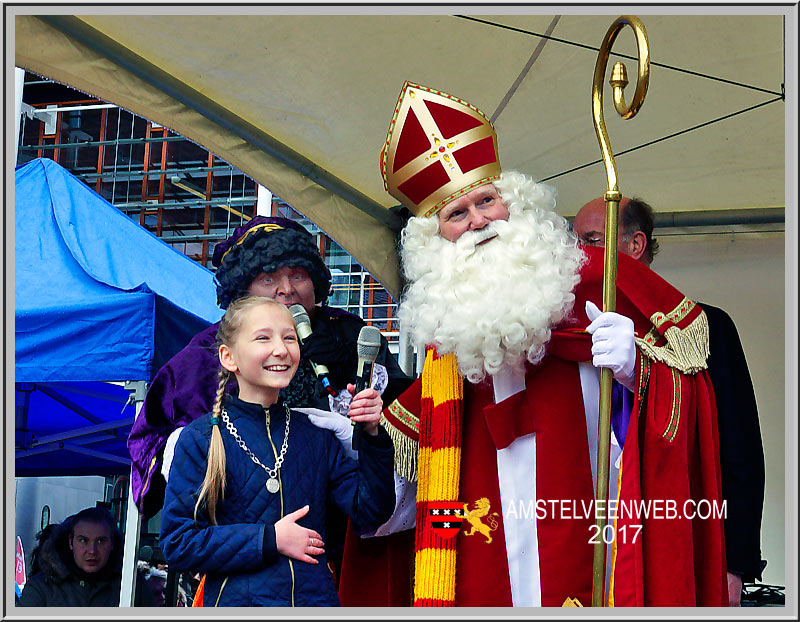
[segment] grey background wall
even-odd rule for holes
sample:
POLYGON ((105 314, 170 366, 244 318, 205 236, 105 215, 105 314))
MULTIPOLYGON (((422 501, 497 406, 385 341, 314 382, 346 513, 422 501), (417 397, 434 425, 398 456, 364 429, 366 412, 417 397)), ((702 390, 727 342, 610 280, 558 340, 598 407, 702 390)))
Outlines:
POLYGON ((762 522, 762 557, 768 561, 763 577, 765 583, 785 585, 785 555, 788 549, 785 542, 786 450, 797 441, 786 433, 785 395, 787 378, 796 378, 797 369, 789 370, 792 375, 787 377, 785 359, 785 343, 790 338, 785 331, 785 301, 787 292, 784 233, 726 233, 683 235, 660 235, 656 232, 661 248, 652 265, 653 269, 692 299, 704 301, 726 310, 737 326, 755 389, 765 456, 766 480, 764 511, 762 522))

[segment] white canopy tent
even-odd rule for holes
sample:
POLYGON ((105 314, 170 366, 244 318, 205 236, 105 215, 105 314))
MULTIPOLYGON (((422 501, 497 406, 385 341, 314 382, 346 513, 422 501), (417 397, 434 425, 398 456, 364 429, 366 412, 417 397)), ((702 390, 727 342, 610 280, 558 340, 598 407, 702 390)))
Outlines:
MULTIPOLYGON (((383 189, 377 161, 399 91, 405 79, 432 86, 468 100, 495 120, 503 168, 520 170, 557 187, 561 214, 573 215, 584 202, 605 192, 605 178, 591 119, 591 85, 597 47, 616 14, 392 15, 277 15, 278 8, 256 7, 210 8, 205 15, 148 6, 149 15, 131 15, 124 9, 93 10, 92 15, 15 16, 15 64, 109 101, 166 126, 199 143, 272 190, 334 238, 397 297, 401 287, 394 246, 400 219, 388 209, 397 203, 383 189)), ((624 193, 645 195, 661 212, 784 207, 784 17, 773 8, 771 15, 660 15, 627 9, 642 18, 650 38, 652 69, 649 92, 639 116, 628 123, 618 118, 606 96, 606 118, 624 193)), ((625 28, 614 47, 614 53, 637 55, 632 30, 625 28)), ((628 71, 635 81, 635 60, 627 60, 628 71)), ((546 7, 527 7, 526 12, 541 13, 546 7)))

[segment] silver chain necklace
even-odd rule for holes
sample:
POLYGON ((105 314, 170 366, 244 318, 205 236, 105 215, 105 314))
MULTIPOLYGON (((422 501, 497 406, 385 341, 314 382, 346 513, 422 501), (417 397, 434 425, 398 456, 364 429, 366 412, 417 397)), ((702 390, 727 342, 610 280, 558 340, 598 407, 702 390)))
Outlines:
MULTIPOLYGON (((270 493, 277 493, 280 487, 277 477, 278 472, 284 460, 288 447, 288 442, 290 419, 290 410, 287 404, 284 404, 286 413, 286 428, 283 441, 279 455, 276 460, 274 468, 270 469, 261 462, 247 446, 228 416, 227 411, 223 409, 221 415, 227 429, 236 441, 238 445, 249 457, 255 464, 265 470, 268 476, 266 487, 270 493)), ((267 425, 269 425, 269 411, 267 414, 267 425)))

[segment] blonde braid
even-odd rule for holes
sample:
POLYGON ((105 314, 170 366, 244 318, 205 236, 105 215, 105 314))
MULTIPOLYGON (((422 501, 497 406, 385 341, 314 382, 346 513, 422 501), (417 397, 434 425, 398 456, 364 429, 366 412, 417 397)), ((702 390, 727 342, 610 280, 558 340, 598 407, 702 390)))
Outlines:
POLYGON ((219 382, 212 414, 212 422, 216 419, 216 423, 212 423, 212 430, 208 454, 206 474, 195 506, 194 515, 195 523, 197 523, 197 513, 200 506, 205 500, 207 512, 211 523, 216 525, 216 505, 219 498, 224 499, 226 464, 226 456, 223 442, 219 426, 219 418, 221 413, 222 401, 226 384, 230 373, 221 366, 218 373, 219 382))

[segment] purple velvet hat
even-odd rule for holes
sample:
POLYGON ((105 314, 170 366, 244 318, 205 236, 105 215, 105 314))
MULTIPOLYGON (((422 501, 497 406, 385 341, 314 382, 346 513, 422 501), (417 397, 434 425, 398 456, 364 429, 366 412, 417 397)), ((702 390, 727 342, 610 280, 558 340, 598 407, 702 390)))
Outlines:
POLYGON ((218 268, 216 273, 218 304, 223 310, 234 300, 246 294, 251 283, 262 272, 272 272, 284 266, 305 268, 313 282, 316 302, 324 303, 329 293, 331 278, 330 271, 323 261, 314 237, 300 224, 285 218, 257 216, 244 224, 236 227, 229 238, 215 245, 211 264, 218 268))

